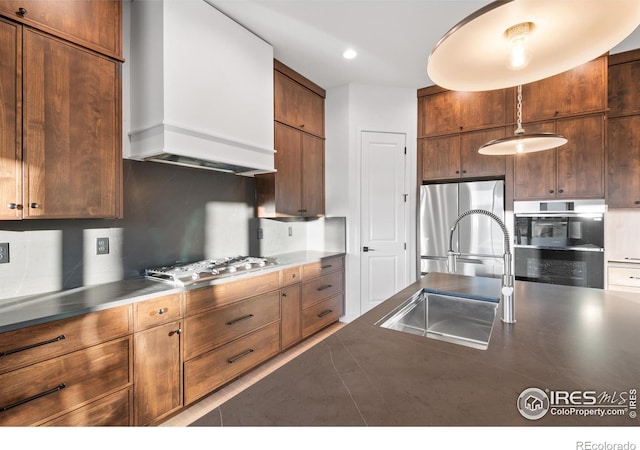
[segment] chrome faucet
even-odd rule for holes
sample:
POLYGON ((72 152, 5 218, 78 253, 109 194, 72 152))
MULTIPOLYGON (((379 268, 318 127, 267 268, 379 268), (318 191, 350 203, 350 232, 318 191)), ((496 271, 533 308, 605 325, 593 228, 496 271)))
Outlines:
MULTIPOLYGON (((496 222, 502 230, 504 238, 504 251, 503 260, 504 266, 502 278, 501 293, 501 302, 503 309, 502 321, 508 323, 515 323, 514 279, 512 274, 511 267, 512 255, 510 249, 510 240, 508 231, 502 220, 494 214, 488 211, 480 209, 474 209, 461 214, 455 221, 450 230, 449 247, 447 255, 447 264, 449 273, 455 273, 456 269, 456 260, 460 253, 453 251, 453 235, 456 228, 461 219, 470 215, 477 214, 488 216, 496 222)), ((478 257, 484 255, 474 255, 478 257)))

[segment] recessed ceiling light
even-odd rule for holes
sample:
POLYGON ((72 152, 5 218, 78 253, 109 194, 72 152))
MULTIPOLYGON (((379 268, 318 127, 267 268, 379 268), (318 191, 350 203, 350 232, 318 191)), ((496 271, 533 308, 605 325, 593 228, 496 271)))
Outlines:
POLYGON ((357 56, 357 52, 353 49, 348 49, 343 52, 343 57, 346 59, 353 59, 357 56))

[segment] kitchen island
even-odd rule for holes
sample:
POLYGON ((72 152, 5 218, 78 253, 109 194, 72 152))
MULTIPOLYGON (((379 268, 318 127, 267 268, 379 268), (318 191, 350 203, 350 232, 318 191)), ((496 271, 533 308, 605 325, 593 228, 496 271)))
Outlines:
POLYGON ((525 282, 515 282, 516 324, 506 324, 500 320, 501 310, 496 316, 488 349, 482 350, 379 327, 377 323, 418 291, 425 288, 487 296, 499 296, 499 280, 432 273, 393 296, 262 380, 194 422, 193 426, 531 426, 638 426, 640 422, 636 417, 636 393, 640 383, 640 296, 630 293, 525 282), (527 418, 518 410, 519 396, 532 388, 551 399, 540 418, 527 418))

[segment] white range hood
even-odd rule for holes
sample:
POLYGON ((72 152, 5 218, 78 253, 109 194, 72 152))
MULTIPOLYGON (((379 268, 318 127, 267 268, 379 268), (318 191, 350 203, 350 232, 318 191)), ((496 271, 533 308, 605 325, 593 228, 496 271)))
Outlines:
POLYGON ((131 4, 131 86, 130 151, 124 156, 130 159, 155 161, 249 175, 274 171, 273 90, 273 47, 220 12, 204 0, 134 0, 131 4))

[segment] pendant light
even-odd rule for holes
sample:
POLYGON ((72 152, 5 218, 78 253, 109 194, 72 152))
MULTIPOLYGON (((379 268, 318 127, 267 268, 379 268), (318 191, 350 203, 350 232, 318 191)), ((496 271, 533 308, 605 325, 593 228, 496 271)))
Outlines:
POLYGON ((536 133, 526 134, 522 126, 522 86, 519 84, 517 95, 517 127, 513 136, 494 140, 483 145, 479 148, 478 153, 486 155, 507 155, 536 152, 550 149, 558 147, 567 143, 569 141, 564 136, 553 133, 536 133))
POLYGON ((501 0, 490 3, 464 19, 443 36, 430 54, 426 72, 433 83, 450 90, 463 91, 486 91, 522 85, 555 75, 579 66, 604 54, 631 34, 640 25, 640 0, 501 0))

